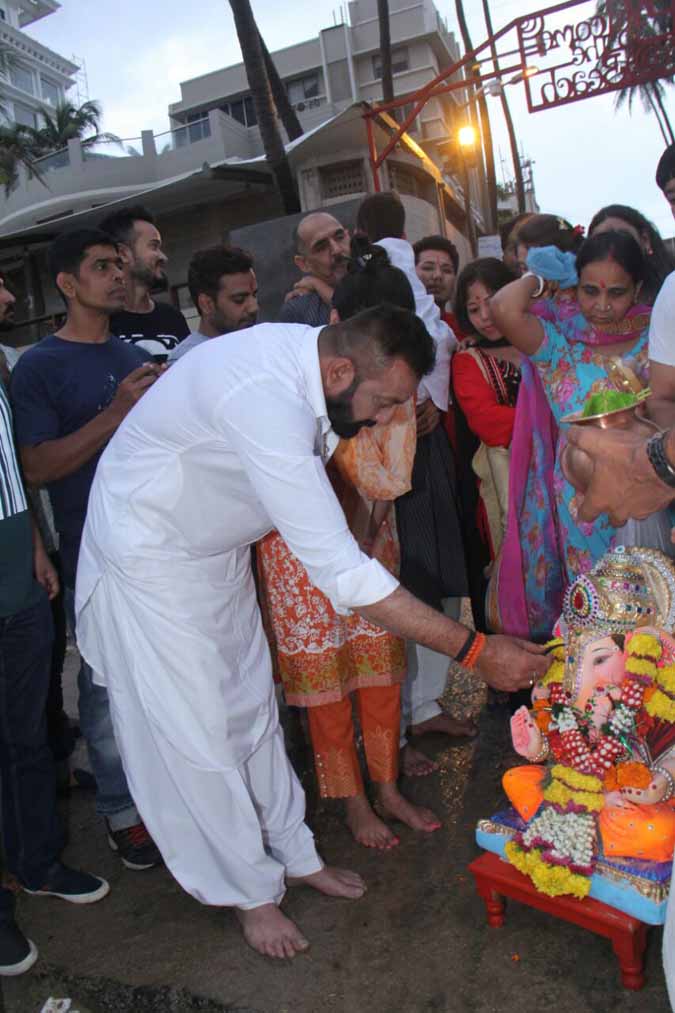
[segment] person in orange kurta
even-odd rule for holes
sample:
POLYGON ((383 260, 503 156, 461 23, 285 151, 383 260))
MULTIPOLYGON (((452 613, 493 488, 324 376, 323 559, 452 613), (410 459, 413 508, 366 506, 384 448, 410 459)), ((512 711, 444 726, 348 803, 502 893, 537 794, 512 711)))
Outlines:
MULTIPOLYGON (((397 788, 401 684, 406 674, 405 642, 356 615, 338 615, 326 597, 311 584, 305 570, 275 531, 258 543, 258 558, 268 631, 287 703, 306 708, 320 796, 344 798, 348 825, 359 844, 386 850, 400 842, 384 819, 396 819, 419 831, 433 831, 441 825, 432 812, 407 801, 397 788), (380 816, 375 812, 366 796, 355 739, 353 704, 359 717, 369 777, 374 786, 380 816)), ((415 407, 412 401, 396 408, 391 423, 361 429, 352 439, 340 439, 329 470, 351 530, 363 549, 396 574, 399 556, 393 500, 409 490, 416 443, 415 407)), ((385 251, 369 246, 334 292, 333 319, 345 318, 365 308, 385 301, 414 310, 414 298, 405 274, 390 265, 385 251)))

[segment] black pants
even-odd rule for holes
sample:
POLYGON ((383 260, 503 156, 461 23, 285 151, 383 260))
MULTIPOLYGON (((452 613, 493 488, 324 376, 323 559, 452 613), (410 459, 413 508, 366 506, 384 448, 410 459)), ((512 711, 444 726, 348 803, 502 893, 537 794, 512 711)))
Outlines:
POLYGON ((58 553, 50 553, 50 559, 57 571, 62 586, 58 595, 50 602, 53 622, 53 641, 51 655, 51 669, 46 708, 48 741, 56 763, 67 760, 74 750, 75 740, 69 719, 65 713, 63 703, 62 676, 66 653, 67 641, 67 629, 62 572, 58 553))
POLYGON ((56 809, 56 791, 54 761, 47 739, 46 704, 49 683, 53 632, 51 611, 47 597, 44 593, 35 605, 10 617, 0 619, 0 779, 2 798, 2 828, 8 869, 27 887, 36 889, 44 885, 47 871, 59 855, 64 843, 63 833, 56 809))

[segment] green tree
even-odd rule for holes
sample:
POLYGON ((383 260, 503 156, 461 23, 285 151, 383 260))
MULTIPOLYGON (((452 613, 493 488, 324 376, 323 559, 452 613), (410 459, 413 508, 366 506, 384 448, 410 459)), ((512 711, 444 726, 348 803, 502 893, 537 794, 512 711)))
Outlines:
POLYGON ((100 131, 100 123, 102 112, 100 104, 94 101, 87 101, 78 107, 70 102, 61 102, 53 109, 46 107, 41 108, 42 125, 32 131, 36 143, 42 154, 46 154, 66 148, 70 139, 79 139, 85 148, 104 142, 121 143, 118 136, 100 131))
POLYGON ((18 180, 19 167, 23 166, 28 170, 29 174, 44 182, 35 161, 42 153, 36 142, 33 130, 29 127, 14 123, 0 124, 0 183, 4 188, 5 196, 8 196, 18 180))
MULTIPOLYGON (((663 36, 672 38, 673 33, 672 8, 669 0, 652 0, 651 10, 644 10, 642 0, 599 0, 597 7, 597 14, 611 18, 610 46, 622 33, 628 31, 630 39, 631 22, 639 25, 639 39, 646 39, 663 36)), ((675 143, 675 136, 665 106, 666 85, 672 85, 674 80, 672 75, 643 84, 630 86, 619 91, 615 103, 617 110, 626 104, 630 114, 636 98, 640 100, 646 111, 654 113, 664 141, 667 145, 675 143)), ((663 55, 672 59, 672 40, 670 52, 663 55)))

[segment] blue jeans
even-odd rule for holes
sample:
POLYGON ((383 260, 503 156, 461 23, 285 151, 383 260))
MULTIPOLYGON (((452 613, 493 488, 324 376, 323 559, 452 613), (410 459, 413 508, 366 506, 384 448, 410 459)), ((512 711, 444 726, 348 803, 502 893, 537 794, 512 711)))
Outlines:
POLYGON ((27 888, 38 889, 44 885, 48 869, 58 858, 64 844, 64 833, 56 810, 56 787, 54 762, 47 738, 46 703, 49 684, 53 629, 50 605, 46 594, 42 593, 36 604, 11 616, 0 619, 0 776, 2 799, 2 827, 8 868, 27 888))
MULTIPOLYGON (((137 824, 140 818, 130 793, 115 738, 111 717, 107 689, 94 683, 92 668, 82 658, 78 678, 80 727, 86 743, 90 762, 97 784, 96 808, 98 813, 106 817, 112 830, 119 830, 137 824)), ((74 588, 65 587, 66 610, 71 629, 75 632, 74 588)))

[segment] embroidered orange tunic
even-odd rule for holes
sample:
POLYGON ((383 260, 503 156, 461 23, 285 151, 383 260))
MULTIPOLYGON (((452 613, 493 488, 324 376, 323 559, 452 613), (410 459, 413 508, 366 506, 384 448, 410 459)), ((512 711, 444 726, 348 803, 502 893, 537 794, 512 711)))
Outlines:
MULTIPOLYGON (((402 683, 406 673, 404 641, 355 615, 338 615, 326 597, 310 583, 307 573, 275 531, 258 543, 259 570, 262 577, 265 619, 279 673, 289 705, 312 707, 341 700, 356 689, 402 683)), ((371 554, 393 573, 397 573, 399 556, 393 500, 408 491, 417 440, 413 400, 397 408, 391 423, 363 429, 352 440, 341 440, 332 462, 332 479, 352 532, 359 541, 366 535, 374 504, 389 500, 390 506, 375 538, 371 554)))

